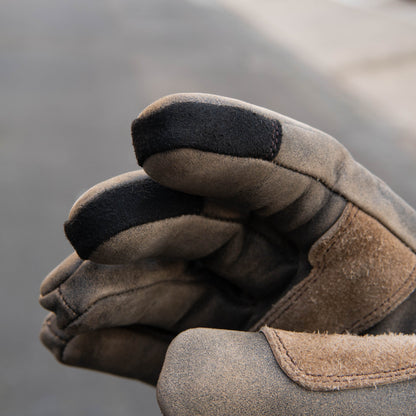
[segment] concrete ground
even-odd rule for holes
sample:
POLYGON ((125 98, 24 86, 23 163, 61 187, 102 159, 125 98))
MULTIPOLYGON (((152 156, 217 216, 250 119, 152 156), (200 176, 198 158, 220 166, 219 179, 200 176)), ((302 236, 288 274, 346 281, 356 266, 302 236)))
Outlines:
POLYGON ((0 7, 0 86, 1 90, 0 135, 0 245, 1 283, 0 296, 0 369, 0 415, 159 415, 154 390, 137 382, 59 365, 38 340, 38 332, 45 313, 37 303, 39 286, 44 276, 72 250, 63 235, 62 225, 73 202, 80 193, 97 182, 136 167, 129 134, 130 122, 145 106, 161 96, 178 91, 210 92, 234 97, 265 106, 299 119, 333 134, 349 148, 356 158, 381 177, 412 205, 416 207, 416 130, 399 128, 396 119, 365 100, 357 100, 355 94, 308 60, 301 51, 285 42, 276 42, 233 9, 225 9, 221 3, 204 0, 126 0, 56 1, 4 0, 0 7))

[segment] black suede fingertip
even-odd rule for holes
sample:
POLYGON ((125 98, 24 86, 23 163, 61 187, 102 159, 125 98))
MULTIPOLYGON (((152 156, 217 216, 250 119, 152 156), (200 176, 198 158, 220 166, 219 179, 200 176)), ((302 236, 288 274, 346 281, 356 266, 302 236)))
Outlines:
POLYGON ((282 134, 282 127, 278 120, 267 117, 263 114, 254 110, 248 104, 246 108, 242 106, 227 105, 227 99, 216 104, 193 100, 169 103, 165 105, 158 106, 152 111, 145 112, 132 123, 132 131, 133 143, 138 163, 142 166, 148 157, 154 154, 182 148, 188 148, 225 155, 273 160, 279 151, 282 134))
POLYGON ((202 198, 171 190, 156 183, 148 178, 141 181, 123 183, 92 198, 80 208, 73 217, 68 219, 64 226, 65 232, 67 237, 80 257, 87 260, 92 252, 101 244, 117 234, 132 227, 168 218, 186 215, 199 214, 202 209, 203 202, 202 198))

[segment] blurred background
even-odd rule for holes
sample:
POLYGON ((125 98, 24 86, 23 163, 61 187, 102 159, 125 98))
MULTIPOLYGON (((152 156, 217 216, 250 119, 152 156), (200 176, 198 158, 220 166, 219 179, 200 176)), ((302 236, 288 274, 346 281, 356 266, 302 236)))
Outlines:
POLYGON ((65 239, 62 225, 74 200, 89 187, 112 176, 137 168, 130 140, 130 123, 145 106, 164 95, 177 92, 206 92, 234 97, 270 108, 329 132, 344 144, 359 161, 380 177, 412 205, 416 204, 416 2, 401 0, 169 0, 19 0, 1 0, 0 5, 0 239, 1 243, 0 316, 0 415, 159 415, 154 389, 133 381, 60 365, 38 341, 39 328, 46 313, 38 304, 39 286, 44 276, 72 250, 65 239))

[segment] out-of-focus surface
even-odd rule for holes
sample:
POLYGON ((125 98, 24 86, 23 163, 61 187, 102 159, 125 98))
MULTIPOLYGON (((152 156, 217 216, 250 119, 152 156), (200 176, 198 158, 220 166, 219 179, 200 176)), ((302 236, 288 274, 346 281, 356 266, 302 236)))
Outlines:
POLYGON ((242 18, 273 42, 284 46, 301 58, 305 63, 325 75, 342 88, 356 95, 367 104, 374 107, 392 123, 411 132, 416 132, 415 104, 416 100, 416 3, 412 0, 297 0, 292 2, 281 0, 217 0, 242 18))
MULTIPOLYGON (((59 365, 38 340, 38 332, 45 313, 37 303, 39 286, 44 276, 72 250, 63 235, 62 225, 73 202, 80 193, 97 182, 137 167, 130 143, 130 122, 144 107, 163 95, 181 91, 199 91, 231 96, 271 108, 331 133, 346 145, 355 157, 387 182, 412 205, 416 207, 416 131, 407 126, 402 129, 395 117, 388 117, 383 107, 356 100, 353 91, 342 88, 320 68, 309 63, 301 49, 268 37, 257 27, 234 10, 224 8, 221 3, 207 0, 109 0, 23 1, 4 0, 0 6, 0 192, 1 249, 0 312, 0 415, 159 415, 154 390, 137 382, 59 365)), ((281 8, 275 22, 293 18, 293 1, 275 1, 281 8)), ((359 51, 363 43, 358 39, 354 43, 359 51)), ((415 41, 414 34, 409 32, 409 44, 415 41)))

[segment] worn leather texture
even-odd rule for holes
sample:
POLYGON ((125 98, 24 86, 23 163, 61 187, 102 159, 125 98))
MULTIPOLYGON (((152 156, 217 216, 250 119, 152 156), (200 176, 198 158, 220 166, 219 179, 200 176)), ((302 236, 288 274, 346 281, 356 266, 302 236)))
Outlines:
POLYGON ((324 133, 275 112, 232 99, 204 94, 178 94, 160 99, 142 112, 132 126, 134 151, 144 171, 129 172, 96 185, 74 203, 64 230, 76 252, 49 274, 41 287, 41 304, 51 312, 42 328, 41 339, 60 362, 156 383, 170 341, 183 331, 202 326, 243 332, 197 330, 178 337, 169 350, 159 387, 159 399, 165 414, 358 414, 412 414, 415 382, 407 380, 374 389, 367 387, 339 392, 307 392, 281 370, 263 334, 244 332, 258 329, 265 324, 289 331, 371 334, 390 332, 416 333, 415 278, 416 212, 374 175, 358 164, 341 144, 324 133), (184 398, 193 406, 184 408, 184 398))
POLYGON ((407 298, 416 286, 416 255, 408 247, 376 220, 350 203, 336 224, 313 245, 309 253, 309 260, 312 267, 311 273, 276 303, 254 329, 266 324, 276 328, 298 331, 319 331, 361 333, 379 322, 407 298))
POLYGON ((308 389, 316 391, 326 391, 372 387, 376 388, 381 385, 390 384, 410 380, 416 378, 416 336, 396 334, 370 335, 365 336, 296 332, 286 331, 263 326, 262 330, 280 367, 291 380, 308 389))
MULTIPOLYGON (((413 416, 416 408, 415 379, 375 387, 330 391, 312 391, 301 386, 295 382, 280 368, 266 339, 262 333, 255 333, 198 328, 187 331, 179 335, 171 344, 168 350, 157 388, 158 400, 164 416, 192 416, 196 415, 211 416, 242 416, 251 415, 274 416, 278 415, 297 416, 337 415, 346 416, 378 415, 383 416, 413 416)), ((349 359, 347 350, 342 359, 349 359)))

